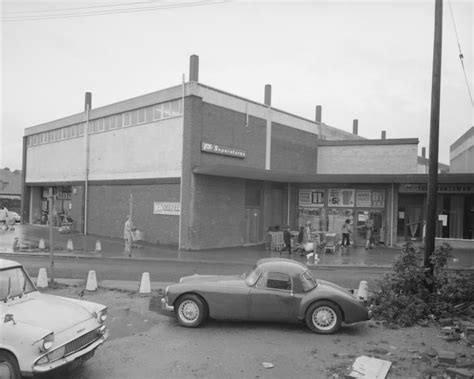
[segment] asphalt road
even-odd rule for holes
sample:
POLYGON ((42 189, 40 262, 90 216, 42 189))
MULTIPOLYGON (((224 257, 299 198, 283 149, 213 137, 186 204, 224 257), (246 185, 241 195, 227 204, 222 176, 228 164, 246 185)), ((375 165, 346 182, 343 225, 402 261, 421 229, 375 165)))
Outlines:
MULTIPOLYGON (((89 270, 95 270, 98 280, 120 280, 139 281, 143 272, 149 272, 152 281, 163 282, 178 281, 181 276, 197 274, 239 274, 245 272, 251 267, 247 264, 196 262, 170 261, 137 260, 131 259, 97 259, 56 257, 54 267, 56 278, 86 279, 89 270)), ((332 268, 317 266, 311 269, 317 278, 331 281, 348 288, 357 288, 361 280, 366 280, 370 287, 379 276, 384 273, 387 269, 375 267, 353 268, 332 268)), ((29 257, 24 256, 10 257, 3 255, 7 259, 13 259, 23 264, 31 276, 37 276, 39 268, 47 268, 49 276, 50 258, 37 256, 29 257)))

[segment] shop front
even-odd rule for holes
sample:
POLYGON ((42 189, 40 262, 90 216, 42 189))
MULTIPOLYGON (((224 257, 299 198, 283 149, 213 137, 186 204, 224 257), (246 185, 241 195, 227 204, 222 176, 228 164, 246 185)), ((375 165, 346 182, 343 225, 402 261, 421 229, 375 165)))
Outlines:
POLYGON ((312 230, 329 233, 335 233, 338 242, 342 237, 341 230, 346 220, 350 220, 351 230, 351 242, 357 246, 365 246, 367 225, 373 226, 377 242, 384 244, 386 240, 387 222, 386 200, 387 196, 387 189, 382 187, 369 188, 365 187, 342 188, 326 187, 320 185, 316 187, 307 186, 299 188, 298 201, 298 217, 297 222, 299 228, 311 221, 312 230))
POLYGON ((72 223, 71 213, 72 211, 72 186, 32 186, 30 189, 30 223, 48 225, 51 216, 54 226, 60 226, 67 223, 72 223), (53 191, 53 205, 51 212, 49 202, 50 191, 51 187, 53 191))

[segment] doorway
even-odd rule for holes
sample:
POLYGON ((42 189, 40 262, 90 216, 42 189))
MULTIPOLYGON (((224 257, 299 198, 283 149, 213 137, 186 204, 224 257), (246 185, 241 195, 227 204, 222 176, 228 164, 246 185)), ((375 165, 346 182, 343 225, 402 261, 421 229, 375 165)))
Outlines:
POLYGON ((355 242, 356 246, 365 246, 366 240, 366 226, 369 222, 373 224, 374 231, 374 235, 376 243, 385 243, 385 238, 384 211, 380 210, 358 209, 356 212, 356 219, 355 242))
POLYGON ((245 221, 246 229, 245 233, 244 244, 256 244, 261 242, 261 234, 262 236, 261 227, 262 223, 261 216, 261 209, 253 207, 245 207, 245 221))

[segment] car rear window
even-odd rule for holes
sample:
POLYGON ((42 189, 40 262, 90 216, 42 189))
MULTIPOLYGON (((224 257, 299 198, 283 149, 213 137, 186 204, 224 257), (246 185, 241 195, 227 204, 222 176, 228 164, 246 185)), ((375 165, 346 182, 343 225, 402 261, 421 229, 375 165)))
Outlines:
POLYGON ((306 271, 300 275, 303 291, 306 292, 316 287, 317 286, 317 282, 316 281, 313 277, 310 271, 306 271))

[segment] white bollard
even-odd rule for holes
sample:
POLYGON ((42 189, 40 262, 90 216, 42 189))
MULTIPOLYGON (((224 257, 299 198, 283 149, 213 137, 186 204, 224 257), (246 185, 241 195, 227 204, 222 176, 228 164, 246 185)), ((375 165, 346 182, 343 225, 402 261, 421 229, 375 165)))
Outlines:
POLYGON ((151 289, 150 276, 148 272, 144 272, 142 275, 141 281, 139 289, 139 293, 147 294, 151 293, 151 289))
POLYGON ((36 284, 38 288, 47 288, 48 286, 48 281, 46 268, 40 268, 38 273, 37 282, 36 284))
POLYGON ((88 273, 88 277, 87 279, 86 286, 85 290, 90 291, 96 291, 98 288, 96 274, 95 270, 90 270, 88 273))
POLYGON ((72 251, 74 250, 73 243, 72 239, 68 239, 67 245, 67 249, 68 251, 72 251))
POLYGON ((359 287, 357 297, 360 299, 367 300, 368 294, 368 286, 367 281, 361 281, 359 285, 359 287))
POLYGON ((100 240, 97 240, 95 246, 95 252, 101 252, 102 248, 101 250, 101 244, 100 240))
POLYGON ((42 250, 45 250, 46 246, 45 247, 45 242, 43 238, 41 238, 39 244, 38 248, 42 250))

